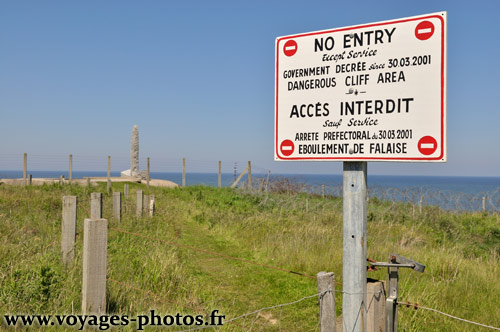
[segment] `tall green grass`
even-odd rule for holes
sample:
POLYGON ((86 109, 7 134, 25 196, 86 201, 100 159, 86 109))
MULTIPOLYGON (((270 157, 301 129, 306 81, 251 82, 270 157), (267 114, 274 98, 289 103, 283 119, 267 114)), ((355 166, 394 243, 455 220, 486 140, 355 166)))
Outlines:
MULTIPOLYGON (((206 314, 217 308, 229 319, 257 309, 298 299, 316 293, 316 280, 293 273, 288 273, 174 245, 187 245, 303 274, 315 276, 319 271, 334 271, 338 291, 342 285, 342 198, 320 196, 294 192, 264 193, 199 186, 173 189, 151 188, 150 192, 156 196, 157 212, 154 217, 135 218, 135 188, 146 190, 144 186, 130 183, 131 198, 124 202, 124 218, 119 222, 112 219, 111 199, 104 184, 97 187, 54 185, 26 187, 0 186, 0 314, 50 314, 79 313, 81 306, 81 260, 83 221, 89 214, 90 192, 104 192, 104 218, 109 219, 107 304, 109 313, 136 315, 154 309, 159 313, 206 314), (79 200, 75 264, 69 268, 63 267, 60 257, 62 195, 77 195, 79 200)), ((424 263, 428 267, 423 275, 403 268, 400 273, 400 296, 402 300, 433 308, 467 319, 500 327, 500 222, 498 214, 446 212, 436 207, 424 207, 421 212, 410 204, 387 202, 371 199, 368 206, 368 256, 379 261, 386 261, 391 253, 397 253, 424 263)), ((318 328, 319 312, 317 299, 308 299, 292 306, 270 310, 230 323, 221 330, 312 331, 318 328)), ((485 331, 481 328, 425 311, 401 307, 399 311, 399 330, 404 331, 485 331)), ((368 272, 371 278, 386 279, 386 271, 368 272)), ((336 292, 337 314, 341 314, 342 293, 336 292)), ((123 191, 123 183, 113 184, 113 191, 123 191)), ((124 330, 135 330, 132 325, 124 330)))

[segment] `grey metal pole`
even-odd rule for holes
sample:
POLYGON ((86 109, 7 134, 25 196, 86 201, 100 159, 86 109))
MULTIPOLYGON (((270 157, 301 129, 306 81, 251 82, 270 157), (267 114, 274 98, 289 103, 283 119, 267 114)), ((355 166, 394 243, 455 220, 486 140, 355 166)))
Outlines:
POLYGON ((367 330, 366 309, 366 300, 367 276, 366 278, 367 224, 366 218, 367 212, 367 202, 366 198, 367 188, 367 162, 343 162, 343 293, 343 305, 342 309, 343 325, 344 331, 355 332, 363 332, 367 330))
POLYGON ((386 300, 386 332, 398 332, 397 320, 398 321, 397 309, 398 291, 398 274, 399 268, 395 267, 389 267, 388 270, 389 277, 388 286, 388 296, 386 300))

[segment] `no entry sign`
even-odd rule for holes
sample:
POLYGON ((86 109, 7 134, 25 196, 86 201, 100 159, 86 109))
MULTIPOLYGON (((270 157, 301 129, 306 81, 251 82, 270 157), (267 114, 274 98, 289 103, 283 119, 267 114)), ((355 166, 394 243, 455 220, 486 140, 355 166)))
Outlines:
POLYGON ((275 160, 402 161, 445 162, 446 156, 446 12, 431 14, 388 21, 280 37, 276 41, 275 160))

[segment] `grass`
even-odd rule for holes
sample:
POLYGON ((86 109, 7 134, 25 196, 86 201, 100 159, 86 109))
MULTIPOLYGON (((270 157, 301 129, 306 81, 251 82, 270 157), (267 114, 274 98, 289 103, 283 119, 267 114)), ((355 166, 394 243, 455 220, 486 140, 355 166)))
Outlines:
MULTIPOLYGON (((157 214, 153 217, 135 218, 135 189, 145 189, 143 185, 130 184, 130 198, 124 202, 124 216, 120 222, 112 219, 111 195, 104 194, 103 217, 109 219, 107 304, 109 313, 135 315, 148 312, 152 309, 161 314, 207 314, 216 308, 229 319, 260 308, 288 302, 316 293, 316 283, 314 279, 218 256, 206 251, 211 251, 312 276, 321 271, 335 272, 336 288, 340 290, 342 285, 342 199, 287 192, 265 194, 225 188, 221 189, 199 186, 173 189, 151 188, 150 192, 156 196, 157 214), (206 250, 202 253, 184 246, 192 246, 206 250)), ((397 253, 425 264, 427 268, 423 274, 402 268, 400 275, 400 299, 443 311, 467 319, 500 327, 500 222, 498 214, 446 212, 436 207, 425 207, 420 211, 412 205, 371 199, 368 206, 368 256, 379 261, 386 261, 390 253, 397 253)), ((106 192, 105 183, 96 187, 72 186, 55 184, 32 187, 0 186, 0 314, 58 314, 79 313, 81 306, 81 275, 83 219, 89 215, 90 192, 106 192), (75 195, 79 198, 75 264, 68 269, 60 261, 61 208, 63 195, 75 195)), ((313 297, 291 306, 269 310, 228 324, 222 331, 314 331, 318 328, 319 314, 318 301, 313 297)), ((486 329, 447 318, 432 312, 399 307, 399 331, 482 331, 486 329)), ((383 270, 367 274, 372 278, 385 280, 387 272, 383 270)), ((342 293, 336 293, 337 315, 341 314, 342 293)), ((113 185, 113 191, 123 191, 123 183, 113 185)), ((135 330, 130 326, 121 330, 135 330)), ((43 328, 49 332, 57 328, 43 328)))

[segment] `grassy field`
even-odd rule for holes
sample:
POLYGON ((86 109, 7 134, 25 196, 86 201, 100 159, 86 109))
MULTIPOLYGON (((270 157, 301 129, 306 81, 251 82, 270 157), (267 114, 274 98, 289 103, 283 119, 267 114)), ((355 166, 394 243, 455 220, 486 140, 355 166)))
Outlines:
MULTIPOLYGON (((111 198, 104 184, 97 187, 50 185, 27 187, 0 186, 0 316, 7 314, 60 314, 79 313, 81 309, 82 248, 83 220, 89 216, 89 198, 91 192, 104 192, 103 216, 109 220, 107 284, 107 304, 109 313, 136 315, 154 310, 161 314, 207 314, 216 308, 229 319, 261 308, 290 302, 316 293, 316 280, 303 275, 315 276, 319 271, 335 272, 336 290, 342 290, 342 199, 287 192, 270 194, 198 186, 172 189, 151 188, 150 192, 156 196, 157 214, 153 217, 135 218, 135 190, 145 186, 130 184, 131 198, 124 203, 125 211, 121 222, 111 219, 111 198), (63 195, 77 195, 79 200, 75 264, 69 268, 63 267, 60 257, 62 199, 63 195), (296 274, 248 263, 244 260, 300 273, 296 274), (230 259, 210 252, 243 259, 230 259), (195 250, 185 246, 197 247, 206 251, 195 250)), ((421 211, 411 205, 371 199, 368 206, 368 257, 385 262, 390 253, 397 253, 425 264, 428 269, 422 274, 406 269, 400 271, 400 299, 435 309, 470 320, 500 327, 500 219, 498 214, 445 212, 436 207, 424 207, 421 211)), ((311 298, 289 306, 268 310, 227 324, 222 331, 318 331, 319 309, 317 298, 311 298)), ((484 331, 489 330, 427 311, 399 307, 399 331, 484 331)), ((385 280, 387 271, 368 272, 370 278, 385 280)), ((337 315, 341 314, 342 293, 336 292, 337 315)), ((113 191, 123 191, 123 183, 113 185, 113 191)), ((132 325, 122 330, 135 330, 132 325)), ((58 330, 45 327, 43 331, 58 330)))

